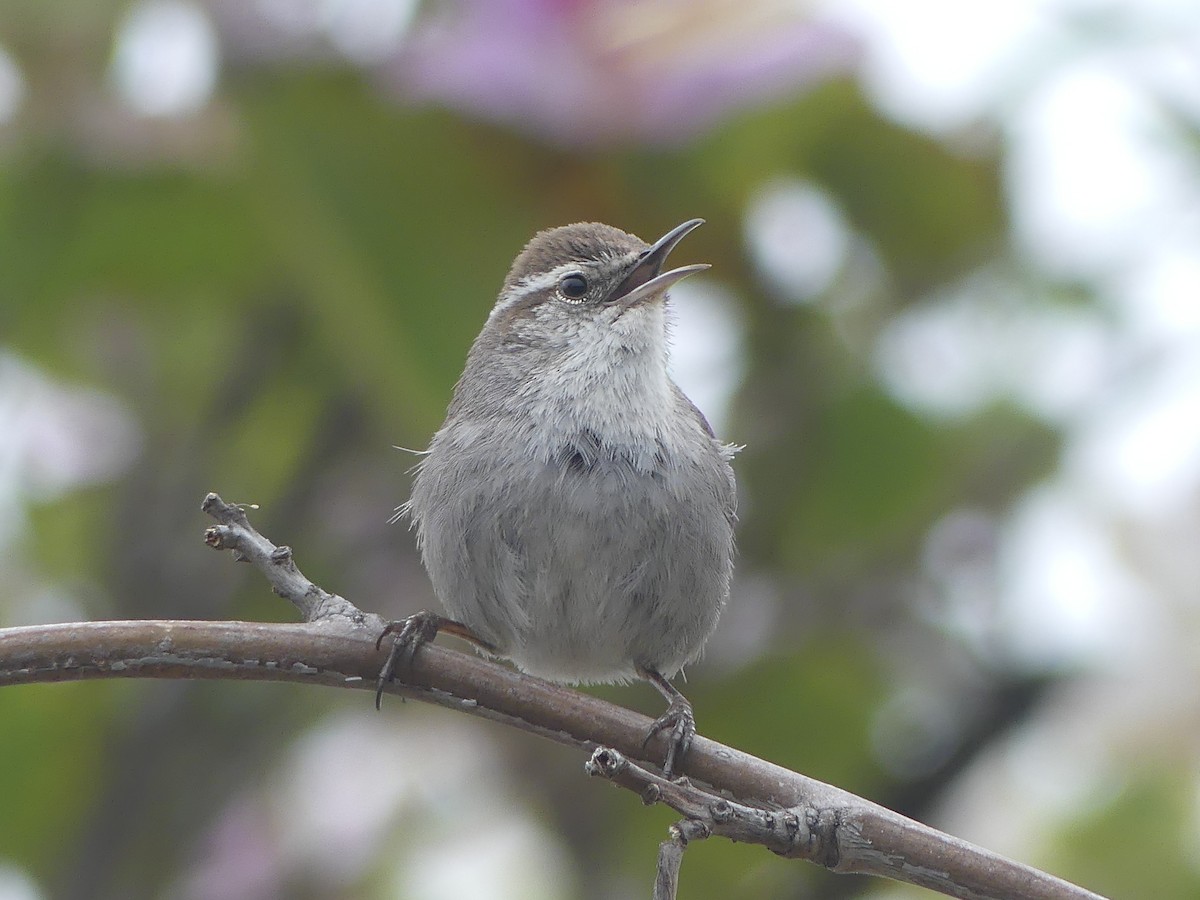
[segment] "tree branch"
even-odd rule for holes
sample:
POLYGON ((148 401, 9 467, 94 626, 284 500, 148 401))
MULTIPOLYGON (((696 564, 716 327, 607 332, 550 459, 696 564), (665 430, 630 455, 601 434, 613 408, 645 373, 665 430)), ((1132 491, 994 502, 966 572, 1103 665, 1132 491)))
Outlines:
MULTIPOLYGON (((574 690, 537 679, 480 657, 431 644, 422 647, 401 682, 388 684, 387 691, 505 723, 565 745, 593 751, 587 770, 637 793, 646 802, 663 802, 684 816, 660 852, 660 881, 675 878, 686 842, 711 834, 763 845, 784 856, 805 858, 836 872, 872 874, 927 887, 952 897, 1042 900, 1097 900, 1098 895, 940 832, 842 790, 788 770, 698 735, 679 768, 687 778, 670 781, 631 760, 661 760, 666 750, 661 736, 642 748, 650 718, 574 690)), ((0 629, 0 685, 119 677, 271 680, 372 690, 387 653, 374 648, 383 620, 316 586, 300 573, 286 547, 277 547, 251 527, 242 508, 208 495, 203 508, 220 523, 206 531, 205 542, 257 565, 278 593, 290 600, 308 620, 305 624, 174 621, 93 622, 0 629)))

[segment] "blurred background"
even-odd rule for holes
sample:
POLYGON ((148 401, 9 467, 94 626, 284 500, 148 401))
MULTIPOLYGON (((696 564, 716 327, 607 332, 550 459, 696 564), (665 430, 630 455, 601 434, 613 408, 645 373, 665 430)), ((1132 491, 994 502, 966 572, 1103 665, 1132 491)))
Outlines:
MULTIPOLYGON (((652 239, 691 216, 709 221, 680 247, 678 262, 714 265, 675 289, 674 374, 728 440, 739 442, 740 560, 732 601, 705 659, 686 674, 702 732, 1116 897, 1195 898, 1200 888, 1200 6, 1188 0, 792 1, 778 0, 93 0, 0 2, 0 625, 134 617, 291 620, 260 576, 202 545, 204 492, 262 505, 254 519, 316 582, 390 618, 433 603, 410 533, 386 520, 407 494, 411 456, 391 448, 425 446, 512 258, 538 228, 597 219, 652 239)), ((649 895, 657 844, 674 816, 584 777, 582 754, 440 709, 390 702, 376 715, 367 694, 236 683, 110 682, 24 687, 0 691, 0 898, 249 898, 619 898, 649 895)), ((695 845, 683 864, 682 897, 913 898, 932 895, 778 859, 760 849, 713 841, 695 845)), ((657 715, 658 695, 638 685, 591 691, 657 715)))

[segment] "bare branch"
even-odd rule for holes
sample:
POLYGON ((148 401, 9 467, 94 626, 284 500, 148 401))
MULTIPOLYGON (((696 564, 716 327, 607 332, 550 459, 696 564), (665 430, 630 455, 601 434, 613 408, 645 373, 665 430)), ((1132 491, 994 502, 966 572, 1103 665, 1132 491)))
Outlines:
MULTIPOLYGON (((1098 900, 1095 894, 942 833, 854 795, 698 735, 679 768, 688 778, 671 781, 631 760, 663 760, 665 752, 661 737, 642 747, 651 719, 594 697, 520 673, 487 659, 428 644, 418 652, 402 683, 389 684, 387 691, 492 719, 593 753, 587 770, 635 792, 647 802, 664 802, 684 816, 660 851, 659 890, 673 889, 686 842, 711 834, 761 844, 782 855, 807 859, 834 871, 879 875, 927 887, 953 897, 1040 900, 1098 900)), ((264 571, 274 588, 310 618, 305 624, 162 621, 99 622, 0 629, 0 685, 113 677, 239 679, 283 681, 372 690, 386 654, 374 646, 383 621, 314 586, 296 568, 286 548, 278 548, 250 527, 243 510, 210 495, 204 505, 222 524, 205 535, 211 546, 232 550, 264 571)))

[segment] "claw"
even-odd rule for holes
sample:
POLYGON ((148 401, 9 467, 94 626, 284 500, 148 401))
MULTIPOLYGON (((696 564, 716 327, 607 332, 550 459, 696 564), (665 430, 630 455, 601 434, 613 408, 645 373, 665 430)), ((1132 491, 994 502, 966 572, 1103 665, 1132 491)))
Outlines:
POLYGON ((390 634, 395 635, 389 654, 378 676, 375 704, 377 710, 381 709, 381 700, 386 684, 392 681, 397 671, 397 664, 403 659, 403 668, 410 669, 418 649, 424 644, 434 639, 441 627, 442 617, 422 610, 406 619, 388 622, 376 640, 376 650, 381 649, 383 640, 390 634))
POLYGON ((386 684, 393 680, 398 670, 398 663, 403 662, 403 667, 410 670, 416 653, 420 647, 431 641, 442 631, 457 636, 474 644, 486 653, 495 653, 495 646, 479 637, 467 625, 427 611, 420 611, 405 619, 388 622, 376 640, 376 650, 381 649, 383 640, 390 634, 395 635, 389 654, 378 676, 375 702, 376 710, 380 709, 382 696, 386 684))
POLYGON ((677 700, 672 700, 667 711, 652 724, 642 743, 643 751, 651 740, 660 734, 666 734, 669 740, 667 752, 663 766, 664 778, 673 779, 676 761, 682 759, 691 747, 696 730, 693 710, 689 702, 681 697, 677 700))
POLYGON ((666 734, 669 739, 667 752, 663 766, 664 777, 670 779, 674 777, 676 763, 682 760, 692 745, 696 730, 695 719, 691 703, 656 670, 639 666, 639 674, 651 682, 669 702, 667 711, 652 724, 641 744, 643 751, 658 734, 666 734))

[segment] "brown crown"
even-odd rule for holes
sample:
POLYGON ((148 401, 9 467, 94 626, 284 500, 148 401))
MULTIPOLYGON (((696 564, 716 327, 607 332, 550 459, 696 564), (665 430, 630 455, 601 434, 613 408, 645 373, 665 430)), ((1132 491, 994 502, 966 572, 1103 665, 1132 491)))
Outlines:
POLYGON ((607 259, 645 251, 650 246, 637 237, 614 227, 600 223, 577 223, 541 231, 535 235, 516 258, 504 284, 504 291, 524 278, 549 271, 565 263, 574 261, 583 262, 607 259))

